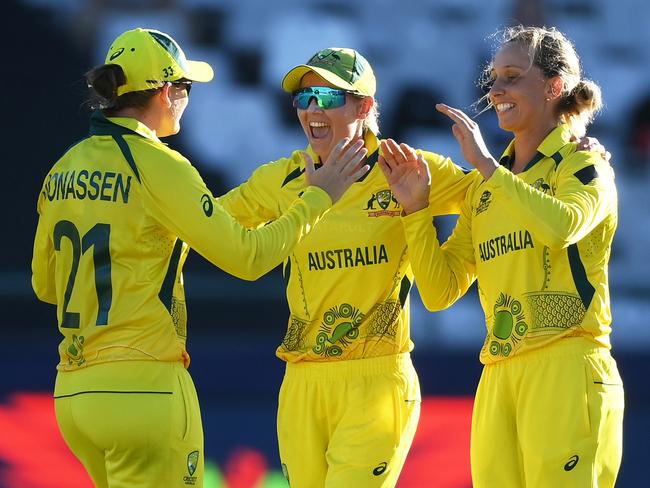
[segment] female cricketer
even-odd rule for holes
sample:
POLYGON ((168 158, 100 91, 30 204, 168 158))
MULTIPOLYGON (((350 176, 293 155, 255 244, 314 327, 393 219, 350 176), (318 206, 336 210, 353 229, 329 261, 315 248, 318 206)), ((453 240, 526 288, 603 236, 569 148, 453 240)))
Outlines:
POLYGON ((429 195, 432 178, 425 162, 414 150, 386 142, 380 164, 406 215, 402 218, 414 273, 425 305, 431 310, 444 309, 464 294, 476 277, 488 333, 479 357, 484 365, 476 396, 472 421, 471 462, 474 487, 540 487, 544 486, 613 487, 622 457, 623 384, 610 351, 611 318, 607 267, 617 220, 617 196, 612 167, 598 153, 578 152, 570 137, 581 136, 601 104, 600 87, 581 76, 578 57, 571 43, 558 30, 519 26, 504 30, 504 39, 487 70, 489 104, 496 109, 500 127, 515 136, 498 163, 488 152, 477 124, 460 110, 441 104, 436 107, 454 121, 453 132, 467 161, 476 167, 477 177, 468 192, 456 227, 450 239, 440 247, 432 224, 429 195))
MULTIPOLYGON (((366 162, 372 169, 358 181, 310 234, 294 248, 284 266, 290 314, 285 338, 277 350, 277 356, 288 364, 279 397, 278 422, 279 449, 283 470, 292 487, 392 487, 396 483, 416 430, 420 409, 420 386, 410 358, 409 294, 413 281, 408 250, 400 219, 402 209, 376 164, 379 150, 375 76, 369 62, 354 49, 330 48, 317 52, 306 64, 290 69, 283 82, 283 89, 292 94, 293 103, 309 146, 257 169, 248 181, 219 199, 227 211, 248 228, 256 228, 278 218, 305 188, 305 152, 326 166, 337 144, 343 137, 363 144, 367 150, 366 162)), ((460 168, 444 157, 430 152, 421 153, 436 175, 430 199, 431 209, 435 214, 457 213, 471 181, 460 168)))
POLYGON ((122 33, 111 45, 104 64, 93 69, 86 76, 98 109, 90 119, 90 135, 70 148, 54 165, 46 177, 38 201, 39 220, 34 244, 32 285, 39 299, 57 306, 58 325, 63 337, 54 394, 57 420, 66 442, 88 471, 97 487, 158 487, 203 486, 203 433, 196 391, 187 370, 190 359, 185 347, 187 331, 182 268, 190 246, 219 268, 245 279, 254 279, 281 263, 329 210, 351 184, 366 173, 364 144, 344 141, 335 146, 326 165, 316 171, 310 157, 305 157, 306 186, 287 203, 274 223, 257 230, 247 230, 222 209, 188 160, 158 139, 178 132, 193 82, 209 82, 214 74, 208 63, 187 60, 179 45, 167 33, 139 28, 122 33))

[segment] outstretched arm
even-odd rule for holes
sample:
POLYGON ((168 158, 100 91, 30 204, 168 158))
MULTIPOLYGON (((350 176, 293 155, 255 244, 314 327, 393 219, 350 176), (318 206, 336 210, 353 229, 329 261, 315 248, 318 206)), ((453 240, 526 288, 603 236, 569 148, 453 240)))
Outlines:
POLYGON ((159 222, 211 262, 225 271, 243 279, 255 280, 285 260, 299 241, 312 229, 328 210, 359 177, 367 172, 369 166, 361 164, 366 149, 342 140, 333 156, 333 160, 316 170, 310 158, 306 163, 306 169, 308 185, 305 190, 280 217, 268 225, 251 230, 247 229, 230 215, 209 192, 197 171, 185 160, 169 160, 161 162, 142 172, 142 180, 149 197, 146 204, 149 213, 159 222))
POLYGON ((462 205, 459 220, 450 239, 441 247, 439 243, 428 206, 431 178, 428 167, 422 156, 405 144, 397 145, 392 139, 382 143, 383 156, 379 157, 379 163, 393 192, 404 208, 403 223, 408 246, 409 258, 423 303, 431 311, 444 309, 452 304, 465 293, 475 278, 475 269, 470 224, 466 205, 462 205))

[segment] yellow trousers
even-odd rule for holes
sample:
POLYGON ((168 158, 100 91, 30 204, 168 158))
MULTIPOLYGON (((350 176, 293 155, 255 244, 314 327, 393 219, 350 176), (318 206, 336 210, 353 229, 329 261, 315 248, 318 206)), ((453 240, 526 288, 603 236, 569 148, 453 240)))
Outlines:
MULTIPOLYGON (((55 397, 55 408, 58 425, 67 444, 89 473, 97 488, 119 488, 202 487, 204 466, 203 433, 197 395, 190 376, 181 363, 168 363, 149 361, 124 361, 117 363, 105 363, 91 366, 82 370, 84 390, 55 397), (167 385, 156 392, 144 385, 129 390, 109 391, 87 388, 95 375, 97 384, 104 384, 107 377, 114 386, 120 382, 115 380, 130 370, 134 376, 139 369, 152 369, 158 385, 167 385)), ((74 377, 66 376, 65 384, 74 383, 74 377)), ((58 374, 75 375, 77 371, 58 374)))
POLYGON ((279 398, 278 421, 279 448, 283 471, 292 488, 322 487, 391 487, 395 486, 415 433, 420 411, 421 399, 418 379, 408 353, 376 358, 318 363, 314 362, 288 363, 279 398))
POLYGON ((597 346, 586 339, 575 337, 561 340, 549 346, 485 366, 477 391, 472 420, 471 461, 473 484, 474 488, 609 488, 614 486, 622 456, 622 428, 624 404, 623 387, 615 362, 607 349, 597 346))

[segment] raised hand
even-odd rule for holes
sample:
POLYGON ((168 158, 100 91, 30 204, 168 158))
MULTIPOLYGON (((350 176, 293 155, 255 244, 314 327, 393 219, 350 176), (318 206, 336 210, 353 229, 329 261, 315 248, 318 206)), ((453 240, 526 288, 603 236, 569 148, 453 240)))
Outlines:
POLYGON ((381 154, 377 160, 395 197, 402 207, 405 214, 413 213, 428 206, 431 182, 431 178, 428 166, 423 156, 406 144, 397 144, 392 138, 381 142, 381 154))
POLYGON ((465 160, 477 168, 484 178, 487 180, 498 166, 497 162, 489 152, 482 137, 479 126, 461 110, 442 104, 436 104, 436 109, 440 112, 448 116, 454 123, 452 127, 452 131, 459 144, 465 160))
POLYGON ((344 138, 333 149, 328 158, 320 168, 316 169, 311 157, 308 153, 302 152, 305 159, 305 171, 307 184, 319 187, 328 193, 333 203, 339 200, 349 187, 369 170, 369 165, 360 165, 368 153, 361 138, 352 144, 348 138, 344 138))

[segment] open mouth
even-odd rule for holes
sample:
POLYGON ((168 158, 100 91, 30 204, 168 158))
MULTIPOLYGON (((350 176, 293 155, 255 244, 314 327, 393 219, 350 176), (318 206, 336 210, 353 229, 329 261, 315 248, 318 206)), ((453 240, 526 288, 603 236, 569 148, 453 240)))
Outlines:
POLYGON ((495 106, 497 113, 503 113, 508 111, 514 108, 515 106, 514 104, 510 103, 499 103, 495 105, 495 106))
POLYGON ((323 122, 309 122, 309 126, 311 137, 315 139, 320 139, 326 137, 329 133, 330 129, 329 125, 323 122))

